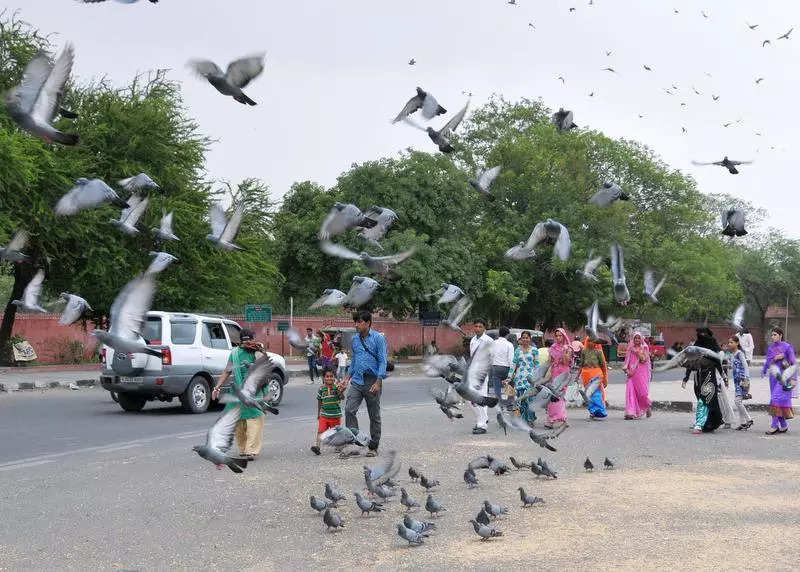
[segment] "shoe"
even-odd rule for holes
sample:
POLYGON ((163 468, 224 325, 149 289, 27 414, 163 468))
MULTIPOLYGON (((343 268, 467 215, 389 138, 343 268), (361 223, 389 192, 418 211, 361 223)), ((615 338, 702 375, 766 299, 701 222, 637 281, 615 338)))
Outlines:
POLYGON ((482 434, 486 434, 487 433, 487 429, 479 427, 475 427, 474 429, 473 427, 472 433, 476 435, 482 434))
POLYGON ((777 430, 779 431, 777 432, 782 434, 788 432, 788 427, 781 429, 777 430))
POLYGON ((742 398, 744 400, 750 400, 752 399, 752 395, 749 393, 745 394, 744 394, 742 398))
POLYGON ((649 418, 652 416, 652 412, 651 408, 648 408, 646 412, 646 417, 649 418))
POLYGON ((72 390, 80 390, 80 388, 75 382, 71 382, 69 385, 69 389, 72 390))
POLYGON ((251 462, 255 460, 255 456, 251 454, 240 454, 239 458, 246 461, 251 462))
POLYGON ((726 429, 731 429, 732 425, 729 423, 724 423, 723 426, 726 429))
POLYGON ((692 431, 693 436, 694 435, 698 435, 702 434, 702 429, 695 427, 694 427, 692 431))
POLYGON ((741 425, 737 426, 735 430, 739 431, 748 429, 746 424, 739 424, 741 425))
POLYGON ((369 449, 365 455, 367 457, 376 457, 378 453, 377 449, 369 449))
POLYGON ((311 385, 312 385, 316 382, 313 380, 309 380, 311 381, 307 381, 306 384, 311 385))
POLYGON ((309 449, 316 455, 320 455, 321 453, 320 449, 317 445, 313 446, 309 449))
POLYGON ((633 420, 638 419, 634 416, 628 415, 625 415, 624 418, 626 420, 633 420))
POLYGON ((774 435, 780 432, 779 431, 777 428, 772 428, 764 433, 767 435, 774 435))

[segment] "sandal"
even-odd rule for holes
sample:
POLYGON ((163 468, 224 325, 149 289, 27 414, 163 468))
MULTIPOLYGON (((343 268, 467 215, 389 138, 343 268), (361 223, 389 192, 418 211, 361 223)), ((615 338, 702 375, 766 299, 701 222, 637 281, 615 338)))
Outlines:
POLYGON ((779 431, 777 428, 772 428, 764 433, 767 435, 774 435, 780 432, 779 431))
POLYGON ((788 427, 786 427, 786 428, 778 430, 778 433, 783 434, 788 432, 788 427))
POLYGON ((651 408, 648 408, 646 412, 646 417, 649 418, 653 415, 652 414, 651 408))
POLYGON ((693 427, 692 434, 695 435, 699 435, 703 433, 702 429, 695 427, 694 429, 693 427))
POLYGON ((316 455, 320 455, 321 453, 320 449, 317 445, 310 447, 310 450, 316 455))

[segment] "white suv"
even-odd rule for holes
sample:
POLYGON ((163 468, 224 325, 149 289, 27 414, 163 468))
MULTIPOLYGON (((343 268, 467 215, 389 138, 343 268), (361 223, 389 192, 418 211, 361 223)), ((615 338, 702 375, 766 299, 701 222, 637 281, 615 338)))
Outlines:
MULTIPOLYGON (((152 311, 147 313, 145 325, 142 335, 147 344, 162 352, 161 358, 138 353, 134 354, 116 353, 113 348, 104 345, 102 351, 102 369, 100 379, 102 387, 113 393, 124 411, 140 411, 148 401, 157 399, 168 402, 178 396, 186 412, 198 413, 206 411, 211 403, 211 388, 226 365, 231 349, 239 343, 240 326, 236 322, 217 316, 170 312, 152 311)), ((267 386, 271 404, 278 405, 282 399, 287 376, 284 357, 267 352, 276 367, 267 386)))

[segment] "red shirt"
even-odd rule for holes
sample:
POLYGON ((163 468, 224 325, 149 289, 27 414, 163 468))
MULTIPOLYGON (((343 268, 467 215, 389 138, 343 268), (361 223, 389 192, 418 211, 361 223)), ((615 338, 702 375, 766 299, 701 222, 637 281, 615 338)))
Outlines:
POLYGON ((321 344, 321 354, 323 358, 330 360, 333 358, 334 352, 333 344, 331 343, 331 339, 328 334, 324 334, 324 337, 321 344))

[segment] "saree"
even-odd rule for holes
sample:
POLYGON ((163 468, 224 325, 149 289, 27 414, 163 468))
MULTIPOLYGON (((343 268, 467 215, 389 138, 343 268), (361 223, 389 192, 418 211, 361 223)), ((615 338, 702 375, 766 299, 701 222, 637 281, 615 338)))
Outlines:
POLYGON ((649 397, 649 388, 651 373, 649 349, 641 334, 635 333, 627 349, 624 368, 627 370, 625 417, 639 418, 649 410, 652 403, 649 397), (635 343, 637 336, 640 340, 639 352, 643 354, 645 361, 641 361, 636 349, 635 343))
POLYGON ((784 387, 781 378, 781 374, 785 369, 796 362, 793 347, 787 341, 772 342, 768 348, 765 363, 762 370, 763 375, 769 372, 772 365, 777 365, 781 373, 777 374, 770 372, 769 380, 770 384, 770 393, 769 414, 774 417, 789 419, 794 418, 794 411, 792 405, 793 389, 784 387), (781 354, 785 357, 781 360, 777 360, 776 356, 781 354))
MULTIPOLYGON (((570 371, 572 359, 572 351, 569 344, 569 339, 565 331, 561 327, 555 331, 562 333, 563 344, 557 343, 553 344, 550 348, 549 355, 551 366, 551 379, 554 380, 563 373, 570 371)), ((563 396, 567 388, 566 386, 562 389, 560 398, 555 402, 549 402, 547 406, 547 423, 551 425, 556 422, 567 422, 567 414, 566 403, 563 396)))

